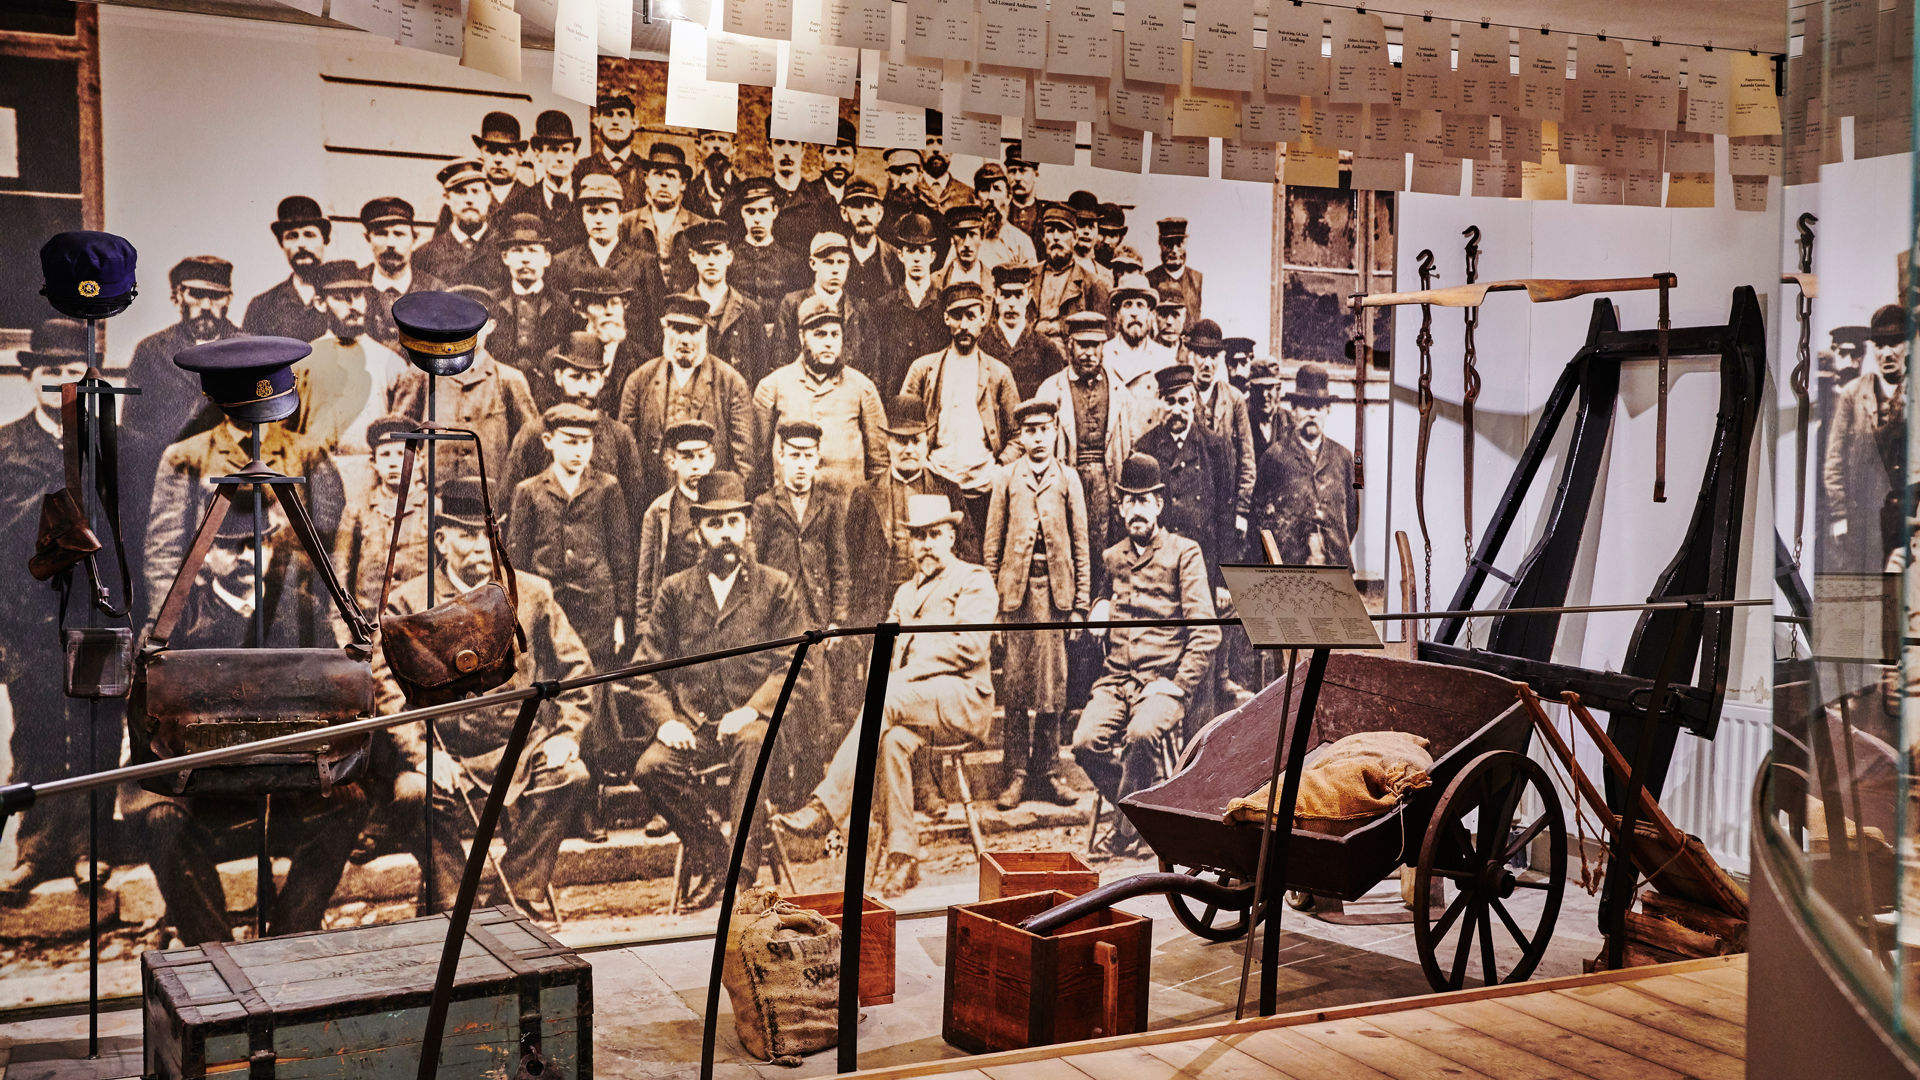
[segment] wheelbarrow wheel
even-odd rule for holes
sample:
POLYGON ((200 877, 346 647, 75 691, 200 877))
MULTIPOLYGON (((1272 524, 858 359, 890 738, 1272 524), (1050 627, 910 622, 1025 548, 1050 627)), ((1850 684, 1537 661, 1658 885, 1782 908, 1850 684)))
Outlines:
MULTIPOLYGON (((1177 921, 1191 933, 1206 940, 1218 942, 1235 941, 1247 933, 1247 909, 1226 909, 1206 905, 1182 895, 1169 893, 1166 898, 1177 921)), ((1162 872, 1183 874, 1198 877, 1210 872, 1196 867, 1178 867, 1163 858, 1159 863, 1162 872)), ((1222 885, 1231 885, 1239 883, 1237 878, 1224 872, 1215 872, 1212 877, 1222 885)))
POLYGON ((1461 990, 1478 952, 1477 974, 1484 985, 1526 980, 1538 965, 1554 927, 1566 883, 1567 855, 1563 813, 1545 770, 1523 754, 1502 750, 1480 754, 1450 783, 1435 806, 1418 860, 1413 890, 1415 942, 1423 969, 1435 991, 1461 990), (1521 878, 1509 863, 1544 833, 1549 840, 1549 863, 1544 879, 1521 878), (1515 816, 1530 790, 1541 810, 1532 820, 1516 823, 1515 816), (1538 905, 1510 903, 1517 890, 1541 892, 1538 905), (1440 899, 1431 885, 1444 884, 1440 899))

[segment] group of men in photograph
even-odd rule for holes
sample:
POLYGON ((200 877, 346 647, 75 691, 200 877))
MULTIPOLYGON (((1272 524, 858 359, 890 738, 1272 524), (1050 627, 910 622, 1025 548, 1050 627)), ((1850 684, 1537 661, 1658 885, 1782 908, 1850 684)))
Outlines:
MULTIPOLYGON (((184 347, 246 332, 311 341, 294 417, 266 428, 259 457, 298 476, 345 583, 372 615, 406 613, 451 596, 485 581, 499 555, 511 559, 531 648, 520 658, 522 683, 725 648, 813 629, 873 624, 1043 624, 1038 630, 903 635, 896 646, 876 768, 883 890, 896 895, 920 879, 918 750, 927 746, 1001 747, 1004 768, 991 801, 1073 803, 1062 747, 1110 804, 1155 779, 1162 747, 1243 698, 1258 675, 1248 649, 1224 647, 1217 627, 1084 630, 1085 621, 1214 617, 1231 611, 1219 564, 1263 559, 1263 531, 1286 562, 1350 563, 1357 514, 1350 452, 1330 434, 1331 377, 1312 362, 1289 372, 1220 325, 1267 317, 1210 308, 1184 217, 1153 221, 1157 260, 1129 245, 1132 210, 1083 190, 1049 201, 1018 145, 960 177, 931 112, 925 147, 861 151, 847 122, 831 147, 767 138, 764 174, 751 173, 733 133, 643 133, 632 95, 602 94, 587 148, 564 112, 486 114, 467 157, 437 168, 441 207, 375 196, 350 219, 301 194, 283 197, 270 224, 288 276, 235 311, 232 263, 211 254, 179 260, 167 281, 180 319, 134 350, 122 454, 139 611, 150 612, 170 583, 219 477, 254 457, 252 433, 214 411, 170 358, 184 347), (426 289, 468 295, 489 313, 471 369, 435 381, 403 362, 393 300, 426 289), (436 530, 426 532, 423 465, 400 506, 402 435, 426 418, 476 432, 477 441, 439 444, 436 530), (337 256, 335 232, 364 232, 370 265, 337 256), (402 546, 385 572, 397 515, 402 546)), ((563 837, 605 840, 604 793, 631 782, 651 804, 649 831, 680 838, 686 907, 717 901, 750 768, 784 681, 784 652, 767 652, 641 678, 552 706, 515 781, 515 822, 488 886, 545 921, 557 917, 552 868, 563 837)), ((430 775, 421 731, 394 740, 353 813, 359 848, 309 854, 338 862, 403 849, 429 865, 434 905, 452 901, 462 824, 494 773, 502 717, 487 715, 437 724, 430 775)), ((792 693, 770 827, 809 836, 845 826, 851 802, 866 644, 823 646, 792 693)), ((251 534, 232 538, 231 580, 203 570, 204 604, 238 613, 251 603, 251 534)), ((59 473, 32 416, 0 430, 0 465, 59 473)), ((159 874, 170 911, 209 889, 194 874, 159 874)), ((8 887, 66 873, 64 855, 17 868, 8 887)), ((345 640, 305 581, 291 581, 326 634, 345 640)), ((70 362, 52 333, 25 366, 70 362)), ((1127 855, 1138 839, 1120 827, 1105 851, 1127 855)), ((50 677, 14 666, 9 688, 50 677)), ((317 929, 312 910, 277 930, 317 929)), ((212 865, 159 849, 153 860, 212 865)), ((168 836, 210 843, 173 822, 168 836)), ((382 710, 402 707, 389 683, 382 710)))

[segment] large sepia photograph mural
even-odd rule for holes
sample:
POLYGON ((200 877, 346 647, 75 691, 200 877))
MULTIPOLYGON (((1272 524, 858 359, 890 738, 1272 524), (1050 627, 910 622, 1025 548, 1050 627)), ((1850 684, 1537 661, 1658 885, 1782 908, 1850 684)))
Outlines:
MULTIPOLYGON (((104 152, 100 226, 140 250, 139 301, 105 325, 104 373, 141 391, 121 412, 119 490, 137 630, 172 584, 219 478, 254 456, 298 477, 341 580, 371 614, 459 594, 510 561, 528 643, 517 685, 828 628, 899 624, 1052 623, 1046 631, 907 633, 894 649, 878 762, 854 760, 872 640, 838 636, 811 648, 785 714, 743 872, 789 892, 837 891, 854 786, 873 778, 873 891, 898 908, 930 908, 973 897, 981 850, 1074 850, 1107 869, 1151 858, 1112 810, 1117 797, 1153 781, 1188 736, 1273 676, 1237 629, 1086 630, 1087 620, 1231 615, 1218 564, 1264 560, 1263 530, 1286 562, 1350 565, 1377 590, 1386 546, 1384 479, 1355 490, 1355 375, 1340 298, 1392 278, 1392 197, 1131 172, 1037 161, 1012 124, 994 157, 950 154, 935 111, 909 146, 863 144, 858 107, 847 102, 831 144, 770 138, 766 90, 742 89, 734 132, 667 127, 665 63, 603 58, 591 109, 345 33, 236 24, 228 40, 147 12, 100 14, 98 140, 47 138, 48 156, 104 152), (302 408, 253 445, 172 361, 183 348, 246 333, 312 342, 296 372, 302 408), (393 301, 426 289, 468 295, 490 313, 472 369, 432 381, 403 359, 393 301), (436 451, 436 529, 426 530, 424 464, 403 483, 404 433, 424 419, 477 433, 436 451), (148 68, 162 57, 206 71, 197 109, 148 68), (264 121, 246 99, 284 104, 264 121)), ((88 880, 101 880, 106 993, 133 992, 142 949, 410 917, 451 903, 512 709, 401 727, 376 742, 369 774, 322 797, 170 798, 131 788, 100 802, 98 863, 88 866, 86 800, 50 800, 17 818, 0 853, 0 1006, 84 997, 88 880), (257 890, 255 858, 264 842, 276 880, 257 890)), ((784 648, 563 695, 540 714, 482 885, 481 903, 514 903, 577 946, 709 930, 751 766, 793 654, 784 648)), ((62 485, 57 396, 40 390, 83 371, 84 332, 22 296, 7 296, 0 444, 9 780, 45 781, 130 755, 118 701, 95 709, 61 695, 57 597, 25 572, 41 495, 62 485)), ((255 611, 252 525, 223 527, 191 582, 174 648, 243 646, 255 611)), ((348 635, 277 510, 268 519, 264 609, 270 645, 340 645, 348 635)), ((70 115, 64 90, 0 79, 22 118, 70 115)), ((381 712, 405 707, 379 663, 381 712)), ((1383 374, 1392 327, 1372 328, 1383 374)))

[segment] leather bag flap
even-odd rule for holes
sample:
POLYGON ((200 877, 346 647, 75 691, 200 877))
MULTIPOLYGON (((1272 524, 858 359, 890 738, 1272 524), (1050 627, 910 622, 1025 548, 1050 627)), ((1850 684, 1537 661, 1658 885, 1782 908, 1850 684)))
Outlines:
POLYGON ((510 663, 518 625, 513 603, 498 582, 489 582, 425 611, 404 615, 382 615, 380 624, 382 650, 395 674, 423 689, 442 687, 472 673, 510 663))

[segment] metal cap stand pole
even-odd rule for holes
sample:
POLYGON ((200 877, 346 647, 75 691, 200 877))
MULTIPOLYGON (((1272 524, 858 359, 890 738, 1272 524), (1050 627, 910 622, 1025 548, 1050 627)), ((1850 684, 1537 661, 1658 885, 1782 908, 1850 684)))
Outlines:
MULTIPOLYGON (((437 494, 437 441, 450 438, 468 438, 424 429, 400 433, 396 437, 405 441, 422 441, 426 443, 425 528, 427 543, 425 575, 425 610, 435 606, 435 571, 438 554, 434 541, 437 494)), ((423 809, 423 846, 427 854, 428 865, 421 869, 425 911, 436 910, 437 900, 432 868, 433 853, 433 803, 432 792, 437 736, 437 723, 430 718, 425 724, 424 772, 429 786, 423 809)), ((427 371, 425 428, 432 428, 437 422, 437 383, 440 376, 427 371)), ((383 613, 377 611, 370 615, 376 627, 383 613)), ((404 516, 407 507, 396 506, 396 517, 404 516)))
MULTIPOLYGON (((94 451, 96 434, 100 429, 103 408, 115 408, 111 400, 115 396, 140 394, 136 388, 94 384, 83 378, 76 387, 82 416, 77 451, 82 482, 77 494, 83 518, 91 529, 95 509, 93 493, 98 484, 99 459, 94 451)), ((88 980, 89 992, 88 1059, 98 1058, 99 971, 100 949, 98 852, 101 809, 99 791, 89 791, 87 848, 89 907, 88 980)), ((99 700, 95 697, 88 702, 87 749, 87 773, 99 772, 99 700)), ((89 372, 98 368, 98 319, 86 319, 86 362, 89 372)), ((95 602, 86 604, 88 627, 98 627, 99 610, 95 602)), ((60 391, 62 386, 41 386, 42 391, 60 391)), ((123 583, 131 603, 131 581, 123 583)))

